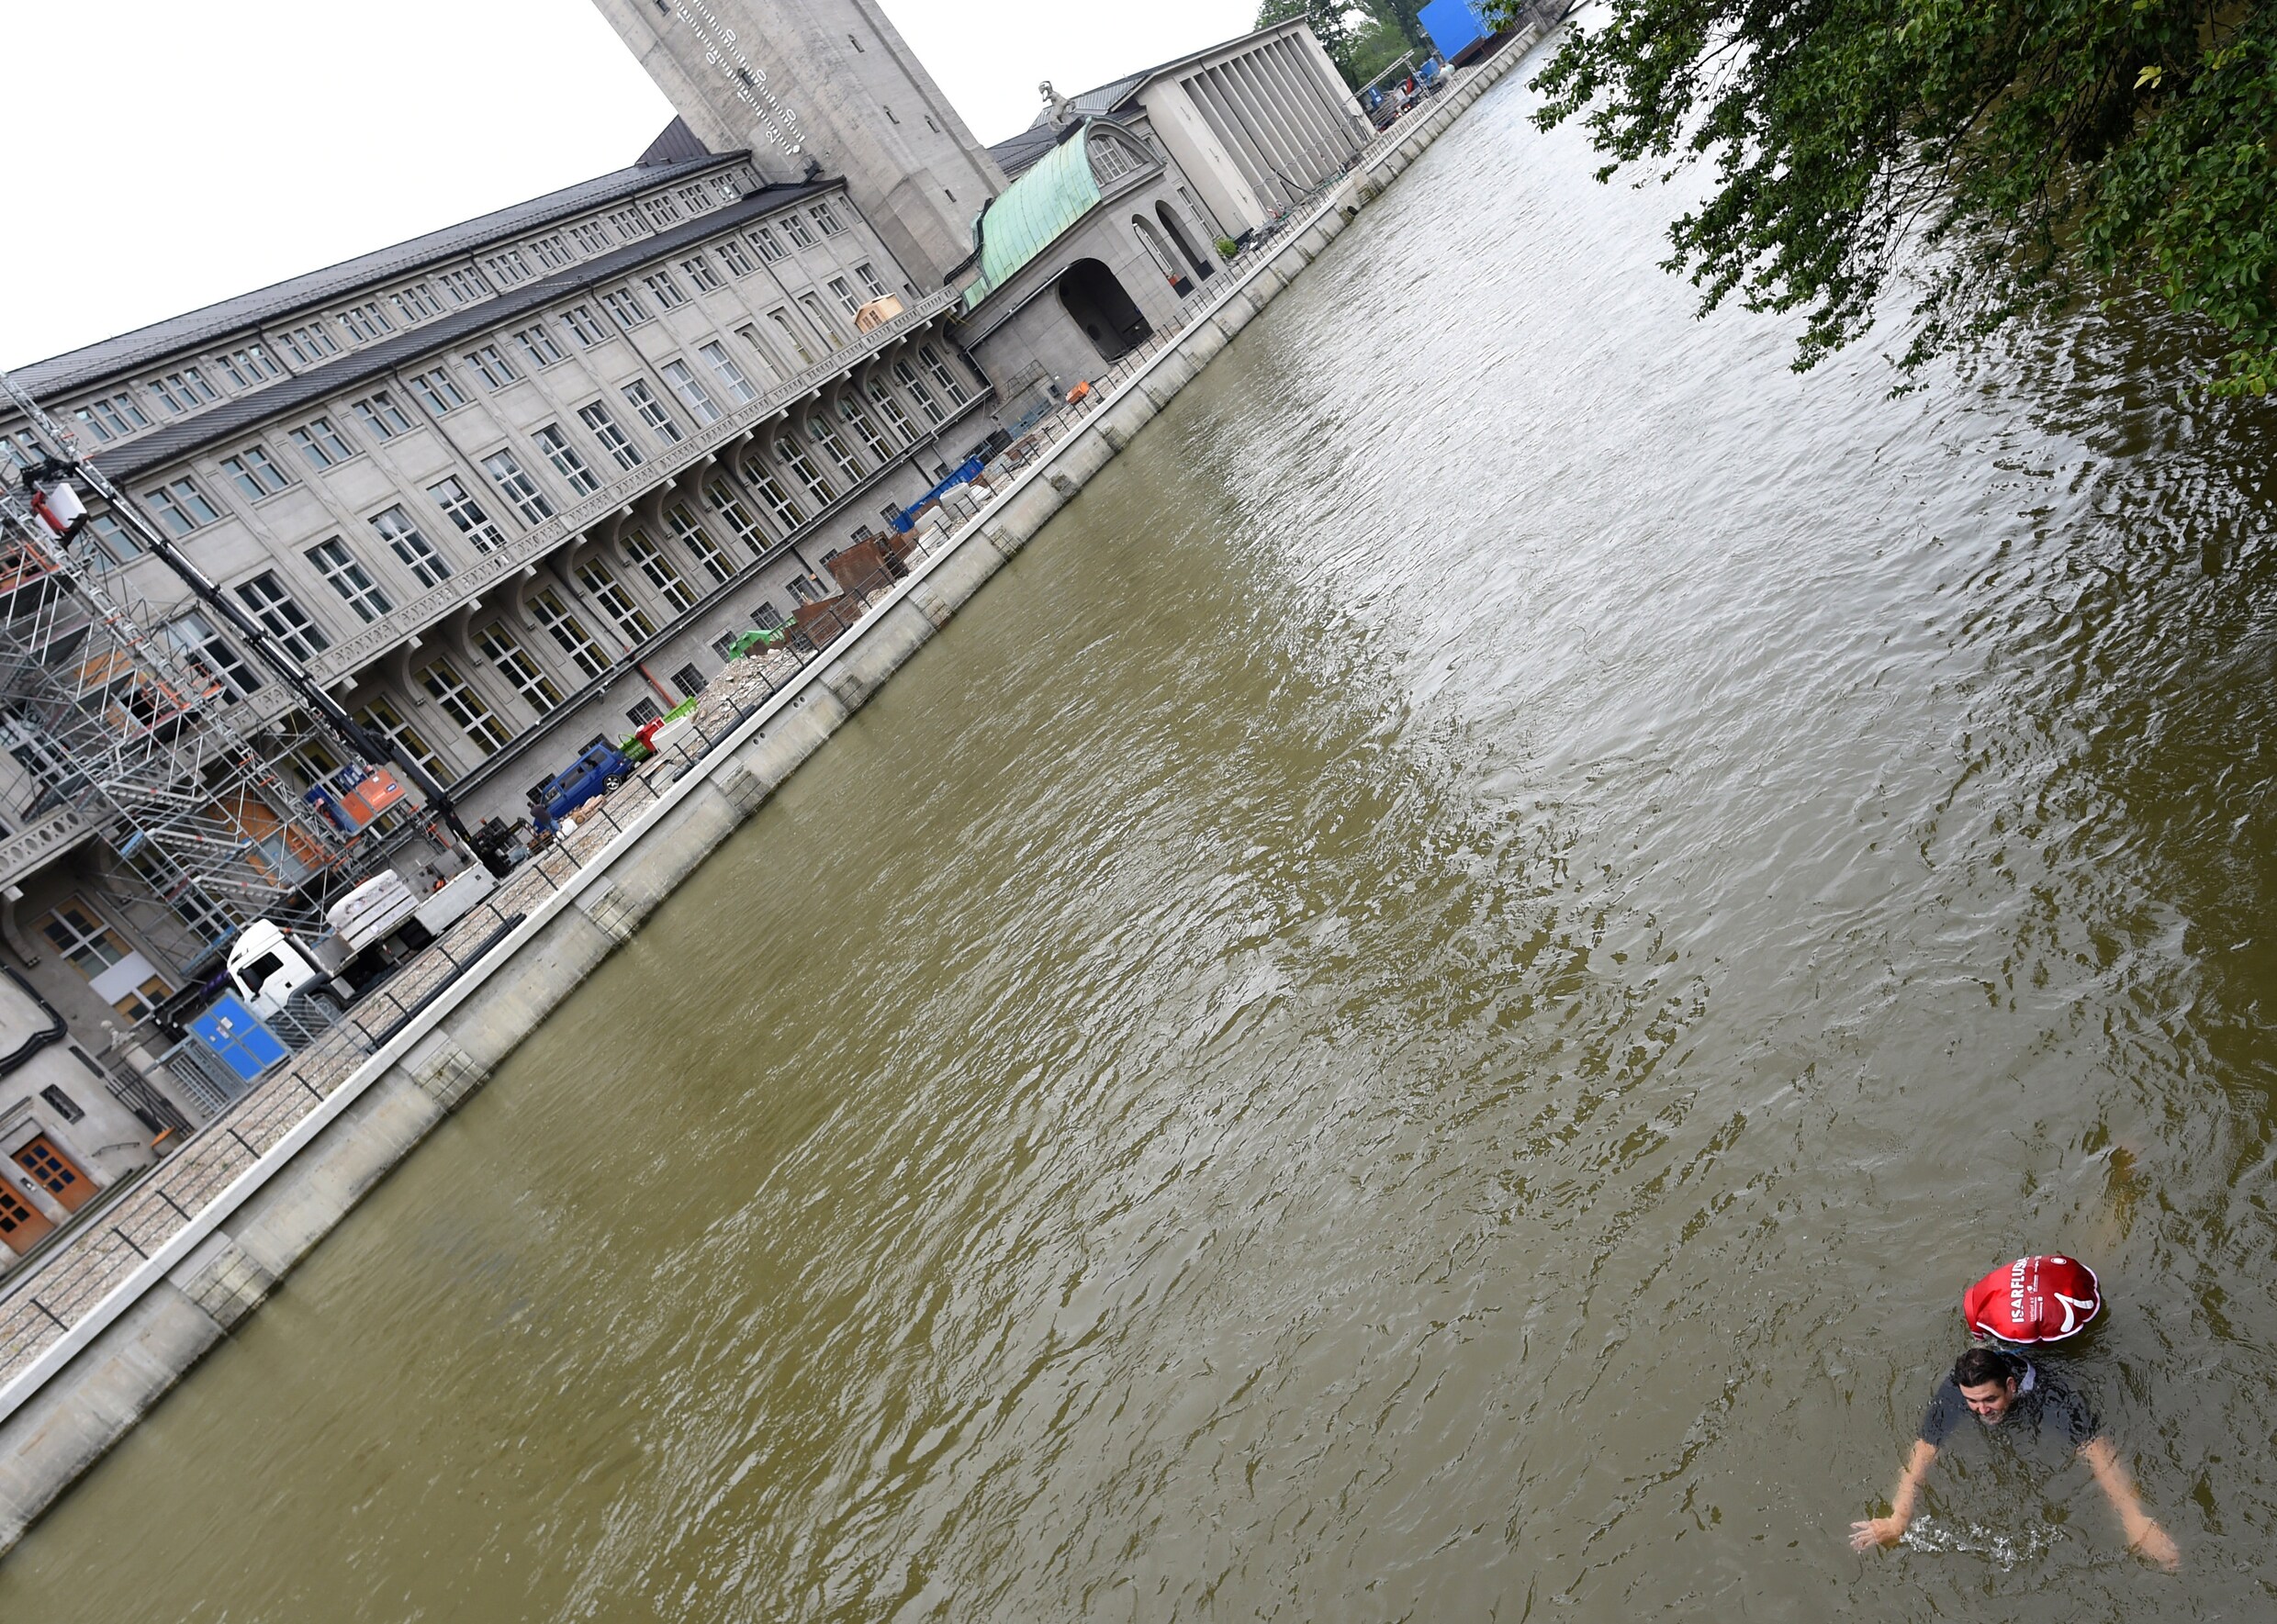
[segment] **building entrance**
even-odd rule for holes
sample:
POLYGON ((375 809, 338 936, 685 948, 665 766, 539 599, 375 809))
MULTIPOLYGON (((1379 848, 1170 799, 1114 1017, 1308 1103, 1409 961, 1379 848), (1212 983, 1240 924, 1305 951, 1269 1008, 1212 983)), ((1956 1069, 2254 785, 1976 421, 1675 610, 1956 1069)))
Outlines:
POLYGON ((53 1224, 5 1182, 0 1182, 0 1241, 20 1256, 55 1227, 53 1224))
POLYGON ((1152 328, 1110 269, 1103 262, 1089 258, 1077 261, 1060 276, 1058 286, 1059 298, 1069 315, 1084 331, 1103 359, 1116 362, 1152 335, 1152 328))
POLYGON ((13 1159, 69 1212, 76 1212, 94 1193, 94 1185, 84 1173, 43 1134, 36 1137, 13 1153, 13 1159))

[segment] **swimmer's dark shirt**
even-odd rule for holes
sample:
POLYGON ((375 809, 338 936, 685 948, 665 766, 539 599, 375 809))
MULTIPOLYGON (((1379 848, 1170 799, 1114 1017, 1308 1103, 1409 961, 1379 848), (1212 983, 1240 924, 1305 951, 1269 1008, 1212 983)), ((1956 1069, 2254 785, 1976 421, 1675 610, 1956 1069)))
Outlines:
MULTIPOLYGON (((2027 1365, 2026 1388, 2019 1393, 2001 1424, 1984 1427, 1988 1432, 2024 1433, 2067 1441, 2075 1451, 2102 1433, 2100 1419, 2086 1398, 2044 1368, 2027 1365)), ((1936 1389, 1920 1427, 1918 1438, 1934 1447, 1942 1447, 1956 1428, 1965 1422, 1977 1424, 1962 1393, 1948 1372, 1936 1389)))

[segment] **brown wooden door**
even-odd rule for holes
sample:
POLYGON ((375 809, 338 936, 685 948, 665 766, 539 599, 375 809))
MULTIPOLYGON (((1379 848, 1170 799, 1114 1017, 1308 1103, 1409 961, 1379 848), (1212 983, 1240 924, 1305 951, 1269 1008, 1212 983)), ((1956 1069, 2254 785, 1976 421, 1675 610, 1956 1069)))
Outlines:
POLYGON ((54 1227, 53 1224, 36 1209, 17 1192, 0 1182, 0 1240, 18 1254, 24 1253, 54 1227))
POLYGON ((95 1187, 87 1176, 57 1148, 44 1134, 31 1139, 14 1153, 14 1160, 25 1170, 69 1212, 74 1212, 95 1194, 95 1187))

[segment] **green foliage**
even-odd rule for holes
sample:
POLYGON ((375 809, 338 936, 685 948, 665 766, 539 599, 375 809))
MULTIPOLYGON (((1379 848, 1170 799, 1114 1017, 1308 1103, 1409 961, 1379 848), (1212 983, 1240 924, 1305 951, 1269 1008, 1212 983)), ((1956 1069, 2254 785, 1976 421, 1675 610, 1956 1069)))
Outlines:
MULTIPOLYGON (((1861 335, 1888 281, 1923 241, 1909 365, 1990 333, 2010 320, 2132 283, 2148 286, 2226 336, 2217 389, 2266 394, 2277 376, 2277 21, 2254 4, 2183 0, 1608 0, 1603 15, 1569 31, 1541 77, 1544 129, 1577 116, 1610 162, 1660 171, 1702 161, 1717 183, 1708 198, 1674 223, 1669 269, 1689 274, 1710 309, 1733 295, 1751 309, 1807 312, 1798 369, 1861 335)), ((1517 0, 1492 0, 1507 22, 1517 0)))
POLYGON ((1424 36, 1418 19, 1421 0, 1262 0, 1255 25, 1259 28, 1292 19, 1305 19, 1350 87, 1364 84, 1410 50, 1417 50, 1424 36))

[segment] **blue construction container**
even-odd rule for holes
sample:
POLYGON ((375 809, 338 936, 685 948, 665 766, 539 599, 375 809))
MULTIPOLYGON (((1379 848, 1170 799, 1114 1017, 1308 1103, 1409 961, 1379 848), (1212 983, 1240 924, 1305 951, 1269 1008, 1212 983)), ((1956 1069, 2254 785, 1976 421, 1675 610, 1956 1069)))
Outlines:
POLYGON ((1466 46, 1486 36, 1486 31, 1469 0, 1431 0, 1419 12, 1419 19, 1442 56, 1451 59, 1466 46))

